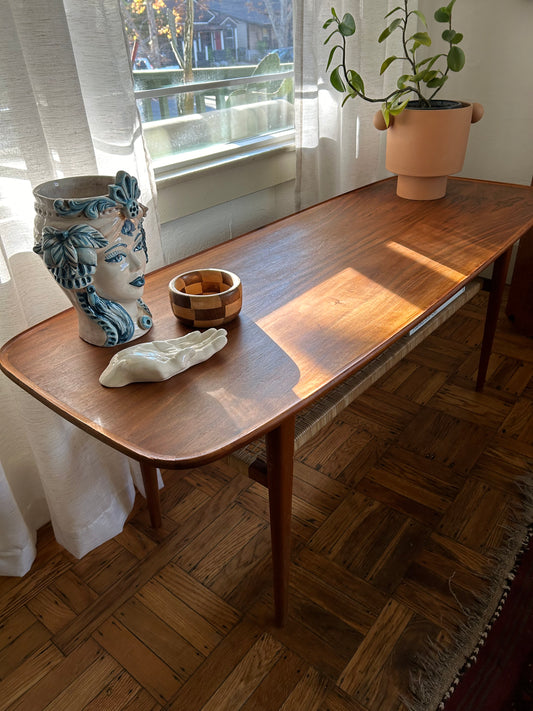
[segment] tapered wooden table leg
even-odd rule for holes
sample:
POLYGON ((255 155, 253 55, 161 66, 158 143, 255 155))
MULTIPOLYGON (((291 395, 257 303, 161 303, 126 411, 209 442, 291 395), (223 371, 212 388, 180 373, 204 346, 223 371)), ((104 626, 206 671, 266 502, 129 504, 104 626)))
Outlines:
POLYGON ((267 463, 272 551, 274 600, 275 608, 275 623, 279 626, 284 626, 288 611, 289 568, 290 562, 293 471, 294 441, 294 415, 286 419, 276 428, 266 435, 267 463))
POLYGON ((157 472, 157 468, 146 462, 141 461, 140 463, 149 514, 151 526, 156 529, 161 527, 161 512, 157 472))
POLYGON ((491 287, 487 309, 484 331, 477 377, 476 390, 481 391, 484 386, 495 333, 510 260, 512 248, 509 248, 495 260, 491 282, 491 287))

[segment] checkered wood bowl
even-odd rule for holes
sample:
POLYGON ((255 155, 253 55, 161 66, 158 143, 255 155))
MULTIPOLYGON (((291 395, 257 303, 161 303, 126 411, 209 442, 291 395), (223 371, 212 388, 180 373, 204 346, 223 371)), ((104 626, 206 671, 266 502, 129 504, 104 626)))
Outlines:
POLYGON ((242 287, 240 278, 231 272, 219 269, 200 269, 181 274, 173 278, 169 284, 169 294, 171 306, 174 314, 182 323, 190 327, 201 328, 218 327, 232 320, 239 314, 242 304, 242 287))

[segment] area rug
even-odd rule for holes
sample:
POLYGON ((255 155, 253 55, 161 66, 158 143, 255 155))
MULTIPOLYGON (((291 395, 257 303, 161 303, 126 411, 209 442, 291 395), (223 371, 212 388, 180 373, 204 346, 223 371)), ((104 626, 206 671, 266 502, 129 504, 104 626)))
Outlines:
POLYGON ((533 530, 530 529, 523 546, 517 558, 516 565, 505 584, 503 593, 497 609, 472 654, 458 674, 451 687, 438 707, 439 711, 533 711, 533 530))

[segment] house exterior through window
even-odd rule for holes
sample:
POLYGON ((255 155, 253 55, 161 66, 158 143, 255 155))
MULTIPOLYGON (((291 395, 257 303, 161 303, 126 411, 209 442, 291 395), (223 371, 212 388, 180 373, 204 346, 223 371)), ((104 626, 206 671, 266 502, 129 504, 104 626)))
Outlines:
POLYGON ((190 170, 207 162, 233 159, 250 151, 263 150, 287 140, 294 128, 293 107, 292 0, 122 0, 124 23, 130 46, 135 88, 146 140, 157 175, 170 171, 190 170))

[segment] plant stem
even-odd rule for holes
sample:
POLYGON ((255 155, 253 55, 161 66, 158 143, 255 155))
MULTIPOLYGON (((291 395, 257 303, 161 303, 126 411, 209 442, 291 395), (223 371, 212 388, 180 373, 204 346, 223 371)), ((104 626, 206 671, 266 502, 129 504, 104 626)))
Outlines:
MULTIPOLYGON (((431 101, 435 95, 442 87, 438 87, 431 95, 429 98, 429 102, 432 102, 431 101)), ((449 66, 447 66, 446 70, 442 75, 443 77, 448 75, 449 71, 449 66)), ((448 24, 448 26, 450 30, 452 29, 451 22, 451 15, 448 24)), ((453 46, 451 41, 448 42, 451 51, 452 46, 453 46)))

